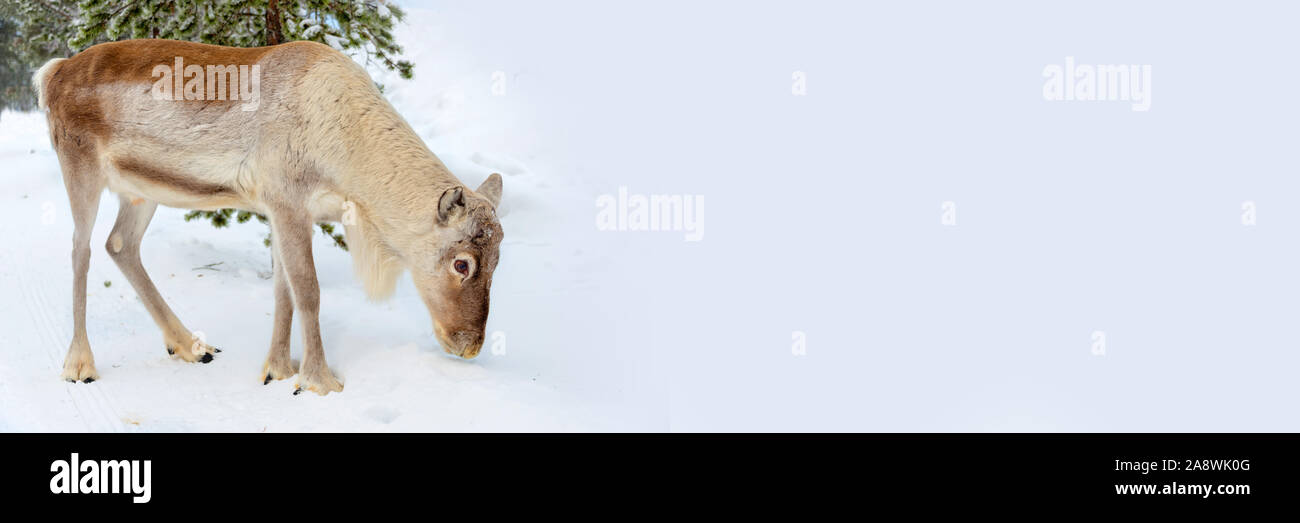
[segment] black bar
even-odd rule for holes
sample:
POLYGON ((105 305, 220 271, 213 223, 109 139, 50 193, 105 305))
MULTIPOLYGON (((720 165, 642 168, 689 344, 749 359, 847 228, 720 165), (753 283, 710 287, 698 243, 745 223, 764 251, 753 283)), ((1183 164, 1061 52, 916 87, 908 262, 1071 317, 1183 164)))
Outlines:
POLYGON ((433 496, 464 496, 466 500, 505 497, 518 502, 554 503, 554 496, 582 495, 630 501, 668 491, 683 499, 719 502, 727 499, 721 492, 740 492, 745 498, 789 502, 811 495, 829 502, 852 500, 944 502, 963 500, 1141 505, 1180 508, 1230 507, 1289 502, 1297 494, 1300 436, 1288 434, 1016 434, 642 435, 231 434, 37 435, 0 435, 7 471, 2 486, 5 497, 19 503, 59 507, 106 506, 132 511, 191 505, 198 496, 230 507, 307 496, 345 505, 383 501, 388 506, 415 505, 433 496), (150 460, 150 501, 133 504, 133 494, 51 493, 51 463, 69 460, 74 452, 80 460, 150 460), (1170 486, 1170 494, 1116 494, 1116 485, 1170 486), (1234 492, 1176 493, 1179 486, 1206 485, 1234 492))

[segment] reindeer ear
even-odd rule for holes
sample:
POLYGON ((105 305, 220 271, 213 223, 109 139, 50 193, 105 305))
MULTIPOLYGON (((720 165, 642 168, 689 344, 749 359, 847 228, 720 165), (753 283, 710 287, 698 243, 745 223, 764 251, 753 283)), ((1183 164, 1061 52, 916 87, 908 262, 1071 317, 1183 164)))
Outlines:
POLYGON ((500 202, 502 193, 502 180, 501 175, 497 173, 492 173, 474 192, 488 199, 494 209, 497 208, 500 202))
POLYGON ((461 187, 457 186, 445 191, 439 199, 437 216, 440 223, 445 223, 457 207, 464 207, 465 204, 461 187))

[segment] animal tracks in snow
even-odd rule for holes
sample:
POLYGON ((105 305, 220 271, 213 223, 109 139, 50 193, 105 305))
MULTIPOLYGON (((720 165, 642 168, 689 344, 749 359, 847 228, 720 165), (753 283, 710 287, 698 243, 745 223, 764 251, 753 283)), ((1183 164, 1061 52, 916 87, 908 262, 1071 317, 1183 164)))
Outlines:
MULTIPOLYGON (((19 268, 20 274, 16 279, 23 297, 23 305, 31 320, 32 331, 38 335, 37 342, 49 360, 48 371, 51 379, 57 379, 62 368, 62 362, 72 335, 66 327, 60 327, 61 323, 70 320, 72 316, 69 304, 52 299, 48 293, 57 282, 27 274, 24 267, 51 266, 43 263, 19 263, 8 265, 19 268)), ((85 423, 87 431, 102 432, 124 432, 128 430, 110 393, 102 382, 90 383, 64 383, 64 387, 78 416, 85 423)))

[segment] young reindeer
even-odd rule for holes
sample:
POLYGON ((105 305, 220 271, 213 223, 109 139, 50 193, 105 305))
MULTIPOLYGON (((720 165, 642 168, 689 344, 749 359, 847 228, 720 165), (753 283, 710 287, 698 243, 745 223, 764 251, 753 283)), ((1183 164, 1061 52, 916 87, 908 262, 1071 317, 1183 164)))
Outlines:
POLYGON ((51 141, 59 159, 75 225, 72 254, 74 335, 64 363, 63 379, 88 383, 98 378, 85 327, 86 284, 91 233, 103 189, 119 194, 119 214, 105 246, 162 331, 167 353, 189 362, 209 362, 218 350, 193 337, 165 302, 141 265, 139 243, 158 205, 201 210, 235 208, 266 214, 271 227, 275 306, 270 351, 259 377, 266 383, 298 374, 294 395, 304 389, 323 394, 344 388, 326 365, 319 323, 319 291, 311 247, 314 222, 343 221, 356 275, 372 300, 390 297, 401 273, 408 270, 432 317, 436 336, 445 352, 472 359, 481 348, 489 306, 489 292, 503 234, 495 213, 502 191, 500 175, 494 174, 473 191, 455 178, 379 92, 365 71, 348 57, 322 44, 299 42, 259 48, 232 48, 168 40, 132 40, 95 45, 71 58, 50 60, 33 77, 41 108, 47 111, 51 141), (305 352, 298 370, 290 361, 291 319, 299 313, 305 352))

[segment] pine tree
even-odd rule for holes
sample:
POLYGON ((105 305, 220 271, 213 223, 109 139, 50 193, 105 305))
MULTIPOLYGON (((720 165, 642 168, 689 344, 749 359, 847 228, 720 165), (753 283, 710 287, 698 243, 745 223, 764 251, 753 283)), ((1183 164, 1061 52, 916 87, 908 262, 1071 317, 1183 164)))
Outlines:
POLYGON ((78 7, 78 0, 1 0, 0 5, 0 17, 14 25, 14 33, 5 35, 5 45, 30 68, 38 67, 50 58, 70 56, 74 51, 67 45, 70 28, 76 23, 79 12, 78 7))
MULTIPOLYGON (((68 56, 97 43, 127 39, 162 38, 243 47, 274 45, 288 41, 307 40, 322 43, 370 63, 377 63, 409 80, 413 75, 413 63, 396 58, 403 51, 391 35, 395 23, 404 19, 404 11, 386 0, 0 0, 0 38, 7 44, 0 59, 0 103, 22 110, 34 107, 34 96, 28 83, 32 70, 54 56, 68 56)), ((213 211, 194 211, 185 215, 187 221, 202 218, 221 229, 232 222, 244 223, 255 217, 266 224, 266 217, 232 209, 213 211)), ((346 249, 344 238, 329 223, 321 223, 319 228, 340 247, 346 249)))
MULTIPOLYGON (((0 112, 7 109, 19 111, 28 111, 35 108, 34 96, 30 82, 32 72, 31 67, 26 64, 16 50, 8 46, 0 47, 0 112)), ((0 41, 10 41, 15 38, 17 25, 12 19, 0 18, 0 41)))
POLYGON ((13 0, 0 0, 0 110, 7 109, 22 111, 35 109, 36 105, 36 95, 30 84, 31 77, 36 67, 53 57, 70 55, 71 51, 56 32, 70 23, 76 10, 76 0, 54 0, 39 2, 21 2, 13 0))
MULTIPOLYGON (((395 23, 404 19, 403 10, 383 0, 79 0, 70 12, 75 13, 76 22, 57 32, 74 52, 96 43, 131 38, 163 38, 242 47, 270 45, 297 40, 317 41, 396 71, 406 80, 412 77, 413 63, 395 58, 403 51, 393 38, 392 31, 395 23)), ((19 4, 29 4, 34 11, 41 4, 63 4, 57 1, 17 0, 19 4)))

